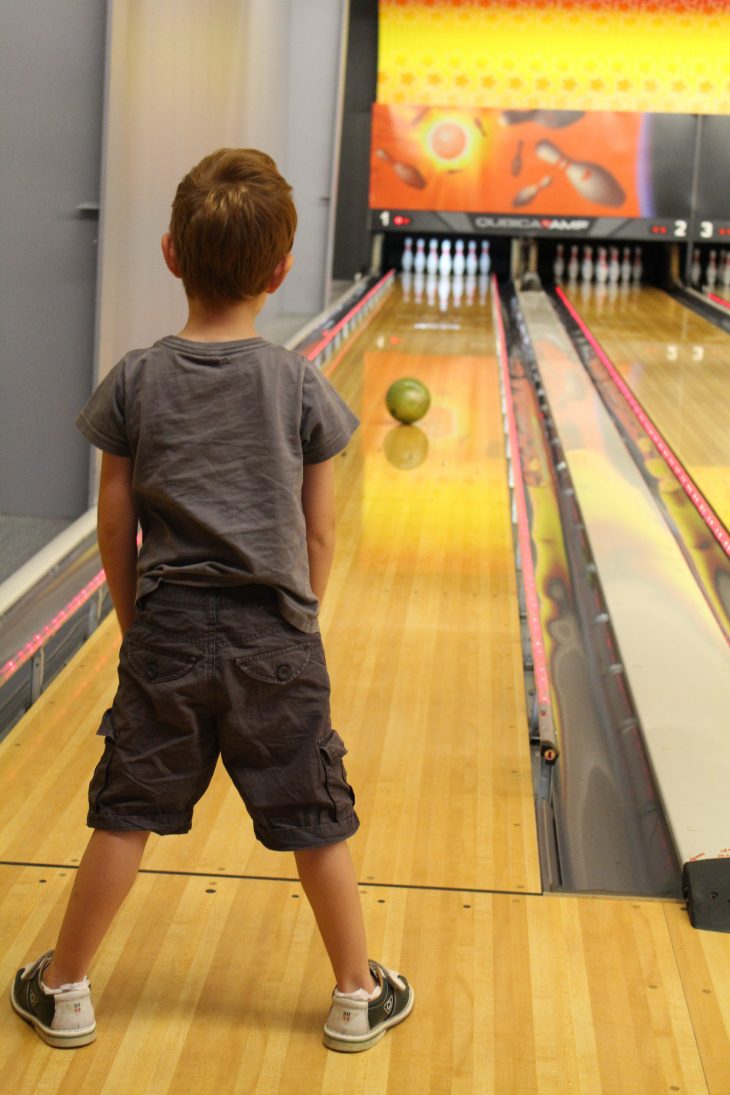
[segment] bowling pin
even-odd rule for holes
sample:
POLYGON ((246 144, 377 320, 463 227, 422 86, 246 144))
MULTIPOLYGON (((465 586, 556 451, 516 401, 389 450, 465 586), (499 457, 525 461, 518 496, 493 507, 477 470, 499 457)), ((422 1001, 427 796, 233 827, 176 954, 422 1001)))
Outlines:
POLYGON ((447 278, 450 274, 452 269, 451 246, 450 240, 444 239, 441 245, 441 252, 438 265, 438 273, 441 278, 447 278))
POLYGON ((724 263, 722 274, 722 284, 725 289, 730 289, 730 252, 726 251, 723 253, 724 263))
POLYGON ((579 253, 577 244, 570 247, 571 249, 570 256, 567 269, 569 280, 574 282, 578 279, 579 271, 579 260, 578 255, 579 253))
POLYGON ((596 279, 599 285, 605 285, 609 277, 609 268, 606 248, 599 246, 598 253, 598 257, 596 267, 596 279))
POLYGON ((448 309, 449 298, 451 286, 449 275, 442 275, 438 278, 437 287, 437 291, 440 311, 445 313, 448 309))
POLYGON ((693 286, 699 286, 702 276, 702 269, 699 249, 695 249, 693 255, 693 259, 691 267, 691 281, 693 286))
POLYGON ((413 268, 416 273, 425 273, 426 265, 425 242, 423 238, 419 238, 416 242, 416 250, 414 258, 413 268))
POLYGON ((436 275, 429 273, 426 279, 426 294, 427 304, 432 307, 435 304, 437 291, 438 280, 436 275))
POLYGON ((707 285, 710 290, 714 289, 718 278, 717 255, 716 250, 711 250, 706 272, 706 279, 707 285))
POLYGON ((523 153, 524 141, 520 140, 517 144, 516 150, 511 163, 511 172, 514 177, 519 176, 522 170, 523 164, 523 153))
POLYGON ((426 268, 428 274, 433 275, 437 274, 439 261, 438 250, 438 241, 433 237, 429 242, 429 249, 427 257, 426 268))
POLYGON ((623 251, 623 258, 621 266, 621 280, 627 284, 631 279, 632 273, 631 251, 630 247, 625 247, 623 251))
POLYGON ((581 266, 581 278, 584 283, 589 283, 592 281, 594 268, 593 259, 593 250, 591 246, 584 246, 583 259, 581 266))
POLYGON ((588 200, 600 204, 613 207, 620 207, 626 200, 626 194, 616 178, 605 168, 598 164, 573 160, 560 150, 551 140, 540 140, 535 148, 536 155, 545 162, 556 165, 562 170, 577 193, 588 200))
POLYGON ((642 280, 643 274, 642 249, 638 245, 634 250, 634 257, 632 267, 632 277, 635 284, 640 284, 642 280))
POLYGON ((411 237, 406 237, 404 243, 404 248, 401 259, 401 270, 404 272, 409 272, 413 271, 414 259, 412 248, 413 241, 411 237))
POLYGON ((555 281, 558 282, 562 281, 565 271, 564 248, 564 244, 557 244, 556 251, 553 267, 553 272, 555 281))
POLYGON ((464 291, 464 280, 462 276, 458 276, 454 274, 452 285, 453 304, 455 308, 460 307, 464 291))
POLYGON ((611 247, 610 251, 609 274, 609 282, 614 285, 618 283, 621 275, 621 266, 619 260, 619 249, 616 247, 611 247))
POLYGON ((455 243, 455 252, 453 260, 453 273, 455 277, 463 277, 466 266, 466 261, 464 251, 464 241, 459 239, 455 243))
POLYGON ((491 266, 490 245, 488 240, 482 240, 479 261, 479 271, 482 276, 486 276, 490 273, 491 266))
POLYGON ((476 250, 476 241, 469 240, 466 259, 466 269, 467 275, 473 276, 477 274, 479 266, 476 250))

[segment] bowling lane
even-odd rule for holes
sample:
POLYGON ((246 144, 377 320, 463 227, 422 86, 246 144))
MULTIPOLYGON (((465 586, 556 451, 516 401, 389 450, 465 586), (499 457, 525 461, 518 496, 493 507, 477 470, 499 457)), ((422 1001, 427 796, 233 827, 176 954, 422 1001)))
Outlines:
MULTIPOLYGON (((483 297, 443 312, 439 303, 404 301, 399 286, 331 368, 333 381, 361 418, 363 425, 344 454, 337 458, 338 547, 322 625, 333 684, 333 721, 351 749, 346 762, 363 824, 352 845, 360 879, 408 885, 539 892, 540 886, 505 463, 494 340, 485 285, 483 297), (433 406, 418 428, 397 427, 385 409, 384 394, 392 380, 403 375, 418 375, 431 389, 433 406)), ((6 791, 0 804, 0 860, 15 862, 74 865, 85 847, 86 785, 100 748, 95 732, 115 687, 119 633, 111 617, 0 748, 0 776, 6 791), (53 826, 36 824, 40 814, 54 817, 53 826)), ((291 857, 273 854, 256 843, 238 796, 219 767, 187 836, 151 839, 143 864, 146 870, 289 878, 295 874, 291 857)))
POLYGON ((565 292, 725 525, 730 525, 730 431, 726 428, 730 417, 730 388, 727 383, 727 363, 730 346, 729 336, 664 293, 654 288, 616 289, 580 285, 565 288, 565 292))

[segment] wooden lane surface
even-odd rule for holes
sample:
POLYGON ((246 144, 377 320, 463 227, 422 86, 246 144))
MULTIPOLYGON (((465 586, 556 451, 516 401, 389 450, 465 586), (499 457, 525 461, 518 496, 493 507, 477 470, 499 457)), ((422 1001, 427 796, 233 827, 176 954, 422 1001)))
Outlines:
MULTIPOLYGON (((375 951, 397 956, 417 987, 413 1017, 370 1052, 353 1056, 328 1053, 319 1040, 331 984, 312 915, 297 883, 143 874, 117 919, 96 964, 93 981, 99 1031, 96 1043, 77 1052, 49 1050, 6 1006, 0 1010, 0 1060, 5 1090, 21 1095, 163 1095, 194 1090, 199 1095, 298 1095, 373 1092, 449 1095, 653 1095, 675 1091, 688 1095, 725 1095, 730 1088, 728 936, 694 932, 680 907, 663 903, 567 897, 499 895, 362 887, 368 934, 375 951)), ((0 929, 11 955, 36 953, 56 933, 71 881, 68 871, 0 867, 0 929)), ((2 956, 2 976, 7 984, 14 971, 12 956, 2 956)))
MULTIPOLYGON (((456 332, 437 309, 404 310, 396 292, 336 369, 332 378, 362 419, 362 428, 338 464, 339 544, 323 625, 334 690, 333 721, 351 749, 347 764, 364 824, 352 845, 360 877, 388 883, 539 892, 540 887, 507 490, 494 345, 487 307, 464 310, 463 329, 456 332), (404 435, 384 410, 384 391, 394 376, 420 374, 432 391, 433 405, 413 444, 430 448, 421 466, 405 470, 392 465, 386 455, 404 435)), ((0 805, 0 861, 75 864, 89 835, 84 828, 86 783, 102 744, 94 735, 114 688, 117 634, 110 620, 80 653, 75 668, 54 684, 0 749, 0 773, 7 791, 0 805), (37 825, 37 819, 50 813, 54 825, 37 825)), ((199 807, 191 835, 152 839, 143 864, 150 869, 289 877, 294 873, 292 858, 268 852, 257 844, 238 798, 221 769, 199 807)))
POLYGON ((730 413, 730 386, 727 381, 730 344, 728 335, 657 289, 647 287, 611 294, 577 286, 565 292, 725 525, 730 527, 730 413))

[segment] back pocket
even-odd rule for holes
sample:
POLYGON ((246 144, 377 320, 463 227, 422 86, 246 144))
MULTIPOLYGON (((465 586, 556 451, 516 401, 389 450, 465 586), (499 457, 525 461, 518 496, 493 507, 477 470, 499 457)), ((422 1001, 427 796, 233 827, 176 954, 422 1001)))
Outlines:
POLYGON ((197 662, 200 656, 193 654, 188 651, 177 651, 169 649, 160 649, 133 641, 127 648, 127 655, 130 663, 137 675, 152 683, 156 683, 178 679, 186 674, 197 662))
POLYGON ((301 643, 252 656, 235 658, 236 664, 248 676, 256 680, 271 684, 285 685, 299 677, 311 662, 315 643, 301 644, 301 643))

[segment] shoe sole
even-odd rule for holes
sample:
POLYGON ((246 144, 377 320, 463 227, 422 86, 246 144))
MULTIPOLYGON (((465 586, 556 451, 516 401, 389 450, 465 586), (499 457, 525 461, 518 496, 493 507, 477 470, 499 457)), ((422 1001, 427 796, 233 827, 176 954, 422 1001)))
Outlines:
POLYGON ((409 1001, 405 1009, 396 1016, 379 1024, 375 1031, 361 1038, 348 1038, 342 1035, 329 1034, 325 1026, 323 1041, 325 1046, 330 1049, 342 1052, 356 1052, 368 1050, 383 1038, 387 1030, 403 1021, 411 1013, 415 999, 415 994, 411 985, 409 1001))
POLYGON ((47 1044, 53 1048, 78 1048, 93 1042, 96 1037, 96 1027, 64 1035, 48 1028, 38 1020, 36 1016, 24 1010, 16 1001, 11 988, 10 999, 11 1005, 16 1014, 34 1028, 39 1037, 47 1044))

